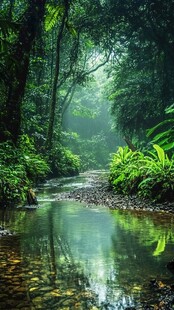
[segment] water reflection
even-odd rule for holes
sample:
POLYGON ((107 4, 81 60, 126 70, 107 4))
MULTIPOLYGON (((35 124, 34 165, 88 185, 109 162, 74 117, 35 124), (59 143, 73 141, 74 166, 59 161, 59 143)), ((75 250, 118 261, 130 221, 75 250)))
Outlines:
POLYGON ((0 238, 0 274, 1 280, 0 309, 89 309, 93 310, 100 309, 124 309, 129 306, 138 305, 143 298, 144 286, 151 278, 157 278, 170 280, 171 276, 166 267, 166 262, 173 258, 174 231, 173 226, 173 216, 121 211, 110 211, 102 207, 89 208, 85 205, 75 202, 65 202, 43 202, 41 208, 34 210, 0 211, 0 220, 7 224, 10 229, 16 231, 16 236, 0 238))

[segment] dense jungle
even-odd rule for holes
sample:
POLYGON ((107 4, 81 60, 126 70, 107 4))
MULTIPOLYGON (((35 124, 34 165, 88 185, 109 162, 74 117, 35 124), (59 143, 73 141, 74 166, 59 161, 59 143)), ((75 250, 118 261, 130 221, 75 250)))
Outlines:
POLYGON ((0 27, 1 37, 0 41, 1 101, 0 126, 1 164, 0 199, 1 203, 17 203, 25 200, 27 191, 40 180, 55 176, 71 176, 90 169, 110 168, 110 184, 119 192, 128 194, 133 193, 157 200, 173 199, 173 115, 174 79, 173 68, 174 64, 173 47, 173 1, 119 1, 11 1, 3 0, 1 4, 0 27), (129 145, 124 149, 125 141, 129 145))
MULTIPOLYGON (((1 271, 6 270, 2 278, 3 288, 0 294, 0 309, 58 309, 67 310, 128 309, 145 310, 173 309, 174 303, 172 275, 161 271, 167 263, 171 273, 174 273, 174 266, 172 250, 174 241, 172 228, 174 208, 174 24, 174 0, 39 0, 0 0, 0 223, 0 257, 3 263, 1 271), (105 272, 97 269, 95 274, 94 257, 91 263, 93 276, 98 278, 91 278, 88 262, 88 244, 83 228, 93 241, 95 237, 90 230, 90 224, 96 234, 98 261, 107 265, 105 272), (156 291, 158 297, 151 298, 151 292, 143 287, 143 278, 138 272, 144 273, 141 263, 141 258, 144 265, 144 269, 151 278, 146 279, 156 291), (29 287, 25 297, 26 304, 22 302, 24 292, 19 283, 25 283, 29 287), (139 267, 134 276, 127 271, 128 266, 136 271, 136 263, 139 267), (24 277, 24 260, 27 264, 26 271, 29 278, 24 277), (71 236, 68 229, 71 225, 76 237, 71 236), (39 278, 39 266, 41 259, 42 278, 39 278), (95 209, 99 222, 93 222, 95 209), (76 248, 78 241, 84 257, 76 248), (82 234, 86 248, 78 238, 82 234), (123 277, 115 270, 116 266, 123 273, 123 277), (103 281, 104 273, 108 281, 102 286, 103 281), (110 244, 105 240, 107 233, 110 237, 110 244), (106 221, 110 228, 101 228, 106 221), (17 280, 11 279, 14 269, 17 280), (42 295, 35 295, 35 291, 42 291, 42 295), (144 256, 137 258, 141 250, 144 256), (61 275, 57 276, 57 271, 61 269, 61 275), (62 223, 68 226, 66 231, 62 223), (35 271, 32 272, 31 261, 35 271), (84 210, 85 206, 92 211, 84 210), (14 245, 10 237, 15 239, 14 245), (102 243, 104 247, 98 251, 102 243), (85 292, 89 286, 91 291, 85 292), (107 212, 103 207, 109 207, 107 212), (141 232, 141 225, 145 230, 141 232), (116 251, 117 246, 121 254, 116 251), (86 219, 81 215, 85 213, 86 219), (135 235, 139 236, 137 241, 135 235)), ((96 252, 95 243, 91 247, 91 253, 96 252)))

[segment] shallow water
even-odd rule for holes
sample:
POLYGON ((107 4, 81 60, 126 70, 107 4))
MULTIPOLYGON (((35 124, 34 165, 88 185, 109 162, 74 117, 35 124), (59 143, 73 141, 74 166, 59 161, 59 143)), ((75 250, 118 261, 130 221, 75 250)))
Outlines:
POLYGON ((31 210, 0 210, 0 224, 16 232, 14 236, 0 237, 0 281, 1 285, 0 298, 0 309, 65 309, 85 309, 115 309, 122 310, 129 306, 135 306, 140 310, 142 302, 152 299, 151 293, 148 289, 148 284, 151 279, 158 279, 170 283, 173 279, 165 264, 174 257, 174 232, 173 223, 174 217, 170 215, 123 211, 112 211, 100 206, 90 206, 76 202, 64 201, 56 202, 54 198, 57 192, 81 186, 83 182, 91 186, 88 176, 82 175, 75 178, 50 180, 38 190, 40 208, 31 210))

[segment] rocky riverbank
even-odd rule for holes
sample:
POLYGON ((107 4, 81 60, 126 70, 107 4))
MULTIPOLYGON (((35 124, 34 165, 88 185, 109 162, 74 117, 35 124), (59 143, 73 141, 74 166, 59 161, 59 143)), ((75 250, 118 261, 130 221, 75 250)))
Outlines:
POLYGON ((105 206, 111 209, 133 210, 148 211, 159 212, 174 213, 174 202, 155 203, 139 198, 135 196, 126 196, 120 195, 114 192, 109 185, 106 177, 102 178, 97 175, 92 175, 88 184, 83 187, 74 190, 70 192, 62 193, 58 194, 56 198, 58 200, 73 200, 83 202, 89 205, 100 205, 105 206))

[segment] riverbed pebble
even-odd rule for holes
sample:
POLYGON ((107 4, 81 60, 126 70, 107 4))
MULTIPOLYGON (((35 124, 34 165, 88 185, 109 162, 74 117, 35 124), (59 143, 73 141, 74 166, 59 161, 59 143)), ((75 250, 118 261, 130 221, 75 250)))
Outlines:
POLYGON ((14 235, 14 233, 7 229, 4 228, 6 227, 0 226, 0 237, 6 236, 10 236, 14 235))
POLYGON ((159 212, 174 213, 174 202, 154 203, 148 200, 142 199, 136 196, 125 196, 115 193, 111 188, 106 180, 101 180, 94 177, 90 187, 85 186, 74 190, 70 192, 60 193, 56 196, 56 200, 73 200, 82 202, 87 203, 88 207, 94 205, 99 205, 103 206, 108 207, 113 210, 117 209, 126 210, 136 210, 152 212, 159 212))

